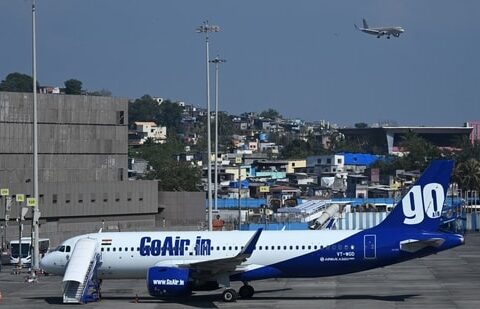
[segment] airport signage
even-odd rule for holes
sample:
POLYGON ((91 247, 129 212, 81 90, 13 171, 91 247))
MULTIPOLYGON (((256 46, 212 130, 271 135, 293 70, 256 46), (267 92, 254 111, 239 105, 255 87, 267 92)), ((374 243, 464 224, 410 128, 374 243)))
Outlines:
POLYGON ((25 200, 25 195, 23 194, 16 194, 16 202, 24 202, 25 200))
POLYGON ((34 198, 27 198, 27 206, 30 207, 35 207, 36 205, 36 199, 34 198))
POLYGON ((9 194, 9 189, 7 188, 4 188, 0 189, 0 195, 3 196, 8 196, 9 194))

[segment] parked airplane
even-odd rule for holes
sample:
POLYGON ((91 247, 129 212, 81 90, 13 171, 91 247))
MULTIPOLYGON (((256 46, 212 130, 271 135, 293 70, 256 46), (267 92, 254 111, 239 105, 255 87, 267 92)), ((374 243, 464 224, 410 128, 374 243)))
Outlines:
POLYGON ((102 232, 78 236, 65 241, 54 251, 47 254, 41 261, 41 268, 52 274, 64 275, 64 303, 73 295, 84 295, 90 286, 98 292, 101 279, 145 279, 149 294, 155 297, 182 297, 198 290, 211 290, 223 288, 222 299, 227 302, 235 301, 238 295, 243 298, 253 297, 254 288, 248 283, 255 280, 270 278, 320 277, 346 274, 385 266, 436 253, 464 244, 464 236, 439 230, 441 217, 454 161, 433 161, 423 174, 383 222, 372 228, 364 230, 272 231, 258 231, 190 232, 102 232), (243 281, 238 293, 230 287, 230 281, 243 281))
POLYGON ((379 38, 384 35, 387 35, 387 39, 390 39, 391 34, 395 37, 399 37, 402 32, 406 31, 401 27, 395 26, 397 27, 384 27, 370 28, 367 23, 365 19, 363 19, 363 28, 359 28, 355 23, 354 25, 357 30, 373 35, 376 35, 378 39, 379 38))

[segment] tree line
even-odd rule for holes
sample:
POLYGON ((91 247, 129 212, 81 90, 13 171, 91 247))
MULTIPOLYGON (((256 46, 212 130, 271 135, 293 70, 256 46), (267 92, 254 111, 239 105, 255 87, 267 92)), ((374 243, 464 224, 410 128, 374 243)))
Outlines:
MULTIPOLYGON (((29 75, 16 72, 7 75, 5 79, 0 82, 0 91, 11 92, 33 92, 33 78, 29 75)), ((82 81, 72 78, 64 81, 64 86, 61 90, 63 93, 73 95, 80 95, 105 96, 111 96, 111 92, 106 89, 91 91, 84 90, 82 81)), ((37 80, 37 89, 41 87, 37 80)))

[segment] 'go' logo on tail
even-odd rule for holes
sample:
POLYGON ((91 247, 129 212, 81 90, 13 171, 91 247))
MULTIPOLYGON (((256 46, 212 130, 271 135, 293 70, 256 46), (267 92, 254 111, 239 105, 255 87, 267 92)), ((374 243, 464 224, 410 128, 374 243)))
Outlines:
POLYGON ((445 198, 444 190, 441 184, 435 183, 429 183, 424 186, 422 191, 422 187, 419 185, 413 186, 404 198, 402 199, 403 211, 405 218, 403 222, 405 224, 412 225, 421 223, 424 220, 425 214, 430 218, 435 219, 441 216, 443 206, 445 198))

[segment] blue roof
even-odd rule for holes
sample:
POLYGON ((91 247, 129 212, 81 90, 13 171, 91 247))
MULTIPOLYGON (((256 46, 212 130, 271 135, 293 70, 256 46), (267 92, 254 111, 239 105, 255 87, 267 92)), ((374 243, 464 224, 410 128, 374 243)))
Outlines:
MULTIPOLYGON (((266 199, 255 199, 249 198, 247 199, 243 198, 241 199, 240 200, 240 205, 242 209, 249 208, 247 209, 258 208, 268 204, 266 199)), ((217 207, 220 209, 238 209, 238 199, 232 198, 218 198, 217 201, 217 207)), ((205 200, 205 206, 208 210, 208 200, 205 200)), ((213 204, 213 199, 212 202, 213 204)))
POLYGON ((340 153, 344 155, 344 164, 347 165, 355 165, 370 166, 380 158, 379 156, 370 154, 354 153, 340 153))

